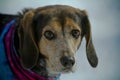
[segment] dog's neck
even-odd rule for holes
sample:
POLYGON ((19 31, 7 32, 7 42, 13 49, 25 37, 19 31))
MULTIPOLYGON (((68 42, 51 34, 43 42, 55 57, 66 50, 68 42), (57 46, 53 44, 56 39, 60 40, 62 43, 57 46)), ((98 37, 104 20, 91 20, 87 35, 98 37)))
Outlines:
MULTIPOLYGON (((43 55, 40 55, 40 57, 37 65, 31 69, 32 71, 38 74, 47 78, 52 78, 55 80, 59 80, 60 74, 55 75, 51 75, 50 73, 50 76, 46 68, 46 62, 44 58, 42 57, 41 56, 43 55)), ((50 79, 50 80, 51 80, 52 79, 50 79)))
POLYGON ((46 62, 44 58, 44 56, 40 55, 39 54, 39 59, 37 63, 31 70, 36 73, 42 76, 47 77, 48 77, 48 72, 46 68, 46 62))

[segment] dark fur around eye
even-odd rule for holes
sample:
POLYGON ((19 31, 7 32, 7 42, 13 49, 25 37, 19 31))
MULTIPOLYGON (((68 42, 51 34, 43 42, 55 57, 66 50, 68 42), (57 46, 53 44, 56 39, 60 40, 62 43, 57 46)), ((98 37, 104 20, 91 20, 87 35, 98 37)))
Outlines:
POLYGON ((79 38, 80 34, 80 31, 76 29, 75 29, 71 31, 71 35, 75 38, 77 38, 75 39, 79 38))
POLYGON ((55 39, 55 34, 51 31, 49 30, 44 32, 44 36, 49 40, 51 40, 55 39))

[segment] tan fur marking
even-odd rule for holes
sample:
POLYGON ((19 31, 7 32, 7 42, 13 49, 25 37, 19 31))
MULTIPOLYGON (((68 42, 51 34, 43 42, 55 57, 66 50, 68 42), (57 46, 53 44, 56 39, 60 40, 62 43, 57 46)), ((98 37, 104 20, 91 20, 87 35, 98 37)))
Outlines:
MULTIPOLYGON (((68 18, 66 18, 65 33, 66 32, 70 33, 71 30, 76 29, 80 31, 81 32, 80 26, 73 21, 72 19, 68 18)), ((78 38, 80 39, 74 39, 73 37, 74 47, 74 49, 75 47, 77 51, 77 48, 76 48, 79 44, 81 40, 80 41, 81 37, 78 38)), ((68 37, 68 39, 69 39, 69 38, 68 37)))
POLYGON ((91 65, 91 66, 96 67, 98 62, 97 56, 95 51, 93 43, 92 44, 91 28, 86 11, 79 10, 79 9, 68 6, 62 5, 50 5, 52 6, 40 7, 36 9, 33 9, 23 14, 23 18, 21 19, 20 20, 20 28, 19 26, 20 31, 19 35, 20 41, 20 45, 21 61, 25 68, 30 69, 34 67, 39 64, 38 57, 39 59, 39 53, 44 55, 45 56, 46 66, 45 66, 48 71, 48 76, 54 75, 54 76, 60 73, 70 72, 73 71, 73 66, 68 70, 70 71, 65 71, 65 67, 60 60, 62 56, 63 57, 74 57, 75 54, 81 42, 82 37, 84 37, 85 35, 86 41, 86 51, 88 60, 91 65), (51 31, 56 36, 55 39, 51 40, 47 39, 48 38, 44 36, 44 34, 47 30, 51 31), (81 34, 83 30, 83 35, 76 38, 72 36, 74 36, 75 35, 71 35, 72 30, 79 30, 81 34), (35 17, 33 16, 37 16, 39 19, 37 20, 39 21, 34 21, 35 17), (38 24, 36 26, 32 25, 33 22, 37 22, 34 24, 38 24), (81 25, 86 29, 81 29, 80 23, 81 25), (39 30, 43 32, 38 33, 40 31, 35 29, 42 29, 41 30, 39 30), (39 41, 37 43, 36 39, 37 37, 39 41), (38 14, 42 15, 39 17, 38 14), (34 30, 33 27, 35 28, 34 30), (40 20, 40 24, 39 22, 40 20), (36 34, 38 35, 35 35, 36 34))
POLYGON ((66 17, 66 21, 64 22, 66 22, 64 26, 64 30, 65 36, 63 36, 62 26, 61 25, 58 18, 53 18, 49 23, 47 26, 45 26, 42 32, 42 37, 39 43, 39 48, 42 54, 48 57, 47 64, 48 70, 51 70, 49 71, 54 73, 57 72, 62 72, 63 67, 64 68, 61 63, 60 60, 61 57, 64 56, 70 56, 74 57, 75 54, 77 50, 77 48, 81 40, 80 39, 81 39, 79 36, 79 39, 75 39, 72 37, 70 33, 73 29, 77 29, 81 31, 80 27, 71 19, 66 17), (50 30, 51 31, 57 36, 55 40, 47 40, 44 35, 44 33, 46 30, 50 30), (65 52, 63 51, 69 51, 67 52, 63 53, 65 52))

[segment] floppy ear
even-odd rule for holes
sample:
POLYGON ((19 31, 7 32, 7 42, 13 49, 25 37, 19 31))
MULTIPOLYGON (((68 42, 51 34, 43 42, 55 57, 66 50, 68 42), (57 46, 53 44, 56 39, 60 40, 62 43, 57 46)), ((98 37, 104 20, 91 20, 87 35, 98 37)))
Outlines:
POLYGON ((98 63, 98 60, 94 46, 92 41, 91 30, 90 21, 89 23, 88 17, 85 11, 81 12, 83 13, 83 17, 81 22, 83 30, 84 36, 85 34, 86 44, 86 52, 87 58, 89 62, 92 67, 96 67, 98 63))
POLYGON ((38 48, 35 41, 33 34, 32 24, 31 26, 32 22, 32 21, 34 14, 34 12, 33 11, 29 11, 27 12, 23 15, 23 19, 21 21, 21 27, 19 31, 20 45, 20 49, 19 53, 20 51, 21 62, 24 68, 30 69, 36 65, 38 59, 39 53, 38 48))

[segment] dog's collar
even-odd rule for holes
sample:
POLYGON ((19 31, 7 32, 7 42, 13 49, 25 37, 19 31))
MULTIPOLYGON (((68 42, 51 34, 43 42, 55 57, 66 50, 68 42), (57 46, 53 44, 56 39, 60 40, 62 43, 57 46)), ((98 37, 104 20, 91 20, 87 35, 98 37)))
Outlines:
MULTIPOLYGON (((16 79, 19 80, 59 80, 59 76, 61 75, 55 76, 57 77, 46 78, 35 73, 30 70, 27 70, 23 69, 21 65, 20 64, 20 57, 17 53, 14 45, 14 38, 13 34, 14 36, 15 27, 14 26, 16 25, 14 25, 16 22, 16 20, 12 20, 11 22, 6 25, 1 36, 1 39, 3 36, 4 43, 6 50, 6 54, 8 59, 8 63, 10 68, 9 67, 9 71, 13 71, 12 72, 8 72, 8 73, 12 73, 10 74, 14 76, 9 78, 12 78, 12 80, 16 79)), ((7 77, 9 76, 4 76, 7 77)))

